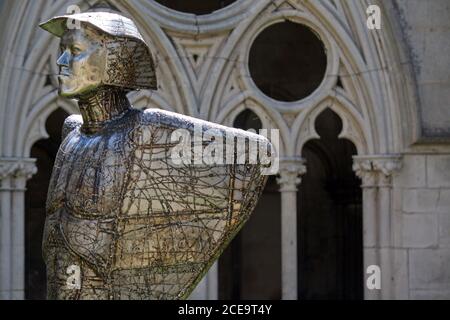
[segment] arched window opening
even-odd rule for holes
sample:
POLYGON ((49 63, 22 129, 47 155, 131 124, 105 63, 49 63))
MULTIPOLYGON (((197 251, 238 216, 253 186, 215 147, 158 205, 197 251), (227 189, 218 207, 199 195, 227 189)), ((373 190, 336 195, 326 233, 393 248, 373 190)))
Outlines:
MULTIPOLYGON (((275 177, 270 175, 262 196, 249 220, 226 249, 219 260, 219 299, 281 299, 281 232, 281 221, 279 212, 281 201, 275 177)), ((234 122, 234 127, 246 130, 253 129, 257 131, 262 128, 262 122, 253 111, 246 109, 237 116, 234 122)))
POLYGON ((297 23, 289 22, 281 22, 268 27, 259 34, 253 43, 249 55, 249 68, 252 79, 258 88, 266 95, 276 100, 290 102, 300 100, 312 94, 320 85, 324 79, 327 65, 327 58, 324 45, 315 32, 308 27, 297 23))
POLYGON ((37 163, 38 171, 27 183, 27 190, 25 196, 25 295, 26 299, 37 300, 41 300, 46 298, 46 271, 44 262, 42 256, 42 238, 46 214, 45 207, 49 183, 53 166, 59 146, 61 143, 61 134, 63 123, 68 114, 63 109, 57 109, 48 118, 46 122, 46 129, 49 135, 48 139, 36 141, 31 150, 31 158, 37 158, 37 163))
POLYGON ((316 119, 316 130, 321 139, 309 141, 304 147, 302 153, 307 162, 307 173, 303 177, 298 193, 298 298, 307 300, 318 299, 343 299, 356 300, 363 299, 363 258, 362 219, 362 192, 360 186, 361 182, 356 176, 352 169, 352 156, 356 154, 356 149, 352 142, 337 138, 342 129, 342 123, 338 115, 328 108, 316 119))

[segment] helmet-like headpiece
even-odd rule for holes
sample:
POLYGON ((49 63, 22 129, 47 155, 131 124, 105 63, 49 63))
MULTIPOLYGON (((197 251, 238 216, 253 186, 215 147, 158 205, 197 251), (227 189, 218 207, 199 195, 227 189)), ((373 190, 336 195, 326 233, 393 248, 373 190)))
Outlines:
POLYGON ((105 45, 108 51, 107 64, 104 79, 104 84, 125 88, 133 90, 140 89, 151 89, 156 90, 157 84, 154 62, 149 48, 133 21, 125 17, 118 14, 106 12, 87 12, 77 14, 58 16, 53 18, 46 22, 40 24, 40 27, 56 36, 61 38, 68 29, 68 21, 71 26, 76 22, 83 23, 110 36, 105 45))

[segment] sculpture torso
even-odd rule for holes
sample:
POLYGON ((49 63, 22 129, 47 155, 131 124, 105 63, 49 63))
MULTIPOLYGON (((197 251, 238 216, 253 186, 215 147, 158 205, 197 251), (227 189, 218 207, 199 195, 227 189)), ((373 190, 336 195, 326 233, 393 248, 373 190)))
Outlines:
MULTIPOLYGON (((44 248, 48 268, 56 268, 49 272, 49 298, 112 299, 175 299, 185 297, 234 234, 247 219, 255 204, 265 180, 257 165, 192 166, 188 165, 175 166, 169 163, 171 149, 170 134, 175 130, 183 127, 191 130, 195 119, 157 110, 142 112, 130 108, 124 116, 110 123, 97 133, 88 135, 80 132, 80 125, 72 117, 73 128, 61 145, 54 167, 47 205, 48 217, 44 248), (81 289, 67 288, 68 268, 73 265, 81 267, 81 289)), ((211 123, 199 121, 205 125, 215 127, 211 123)), ((234 134, 248 134, 237 130, 234 134)))

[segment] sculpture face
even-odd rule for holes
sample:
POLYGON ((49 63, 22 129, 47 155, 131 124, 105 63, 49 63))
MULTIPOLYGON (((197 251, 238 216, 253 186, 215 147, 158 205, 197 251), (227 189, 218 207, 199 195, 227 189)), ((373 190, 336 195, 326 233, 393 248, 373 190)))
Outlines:
POLYGON ((60 69, 59 78, 60 85, 59 90, 60 95, 67 98, 76 98, 90 93, 99 88, 103 83, 103 78, 105 73, 107 54, 107 49, 105 48, 103 36, 90 28, 82 28, 78 29, 69 30, 62 36, 60 45, 62 53, 57 62, 60 69))

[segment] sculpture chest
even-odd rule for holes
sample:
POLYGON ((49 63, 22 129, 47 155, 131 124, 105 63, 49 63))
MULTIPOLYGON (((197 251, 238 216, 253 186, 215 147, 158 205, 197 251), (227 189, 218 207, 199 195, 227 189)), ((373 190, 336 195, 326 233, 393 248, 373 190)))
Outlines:
POLYGON ((49 191, 49 205, 57 207, 63 205, 75 216, 91 219, 98 217, 115 217, 120 209, 127 181, 127 173, 132 152, 130 145, 126 143, 127 131, 122 130, 109 133, 89 136, 81 134, 78 130, 73 130, 64 141, 61 146, 56 160, 49 191))

